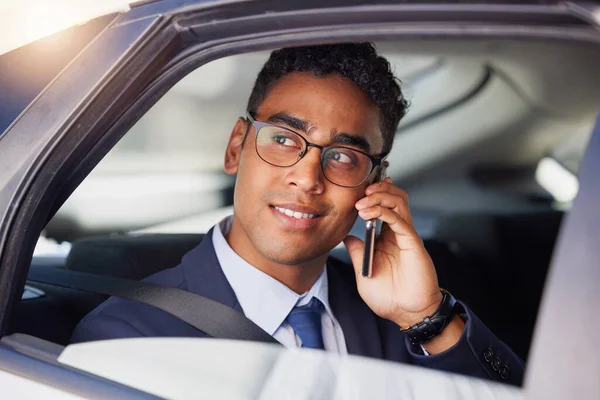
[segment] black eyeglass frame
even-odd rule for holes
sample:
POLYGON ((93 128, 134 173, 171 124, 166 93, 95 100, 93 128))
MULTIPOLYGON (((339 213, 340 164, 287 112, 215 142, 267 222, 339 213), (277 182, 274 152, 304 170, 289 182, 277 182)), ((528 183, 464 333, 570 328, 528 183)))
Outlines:
MULTIPOLYGON (((363 184, 369 177, 372 173, 374 169, 381 165, 387 155, 387 154, 382 157, 375 157, 363 151, 348 147, 336 145, 330 146, 323 146, 310 142, 300 134, 288 128, 269 123, 258 121, 249 113, 247 113, 247 119, 256 130, 255 137, 255 150, 260 159, 268 164, 276 167, 285 168, 290 167, 296 164, 307 154, 309 147, 314 147, 321 150, 320 164, 323 175, 328 181, 340 187, 351 188, 357 187, 363 184), (330 180, 325 173, 323 163, 323 156, 327 150, 332 148, 341 148, 357 152, 364 155, 369 158, 372 164, 371 170, 361 182, 352 186, 341 185, 330 180), (257 139, 259 130, 267 126, 272 126, 293 133, 302 139, 305 143, 306 147, 295 162, 289 165, 283 166, 271 163, 263 158, 258 151, 257 139)), ((249 132, 249 128, 246 134, 246 136, 249 132)))

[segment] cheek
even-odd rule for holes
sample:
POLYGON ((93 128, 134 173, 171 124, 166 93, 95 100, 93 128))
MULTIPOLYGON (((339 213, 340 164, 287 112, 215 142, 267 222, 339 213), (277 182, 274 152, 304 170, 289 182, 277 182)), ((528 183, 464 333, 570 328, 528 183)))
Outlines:
POLYGON ((245 210, 246 213, 255 214, 257 209, 262 205, 265 197, 272 189, 276 177, 270 166, 248 152, 255 151, 249 148, 247 153, 241 158, 236 178, 234 200, 236 204, 240 205, 240 211, 245 210))
POLYGON ((244 200, 251 196, 256 195, 261 192, 260 181, 260 177, 261 175, 254 165, 252 161, 248 155, 243 155, 241 156, 235 182, 234 203, 239 205, 243 204, 245 207, 239 207, 240 211, 247 209, 252 203, 244 200))
POLYGON ((364 192, 365 188, 361 187, 360 189, 342 189, 331 198, 335 198, 334 203, 338 213, 344 218, 348 218, 350 226, 353 224, 358 214, 358 212, 355 206, 356 202, 364 197, 364 192))

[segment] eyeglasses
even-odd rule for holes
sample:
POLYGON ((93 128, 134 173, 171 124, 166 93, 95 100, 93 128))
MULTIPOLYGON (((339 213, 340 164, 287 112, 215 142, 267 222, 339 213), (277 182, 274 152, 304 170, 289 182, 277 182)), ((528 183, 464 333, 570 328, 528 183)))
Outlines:
POLYGON ((378 158, 358 150, 342 146, 321 146, 307 141, 303 136, 289 129, 255 120, 249 113, 247 117, 256 130, 256 151, 259 157, 268 164, 279 167, 289 167, 294 165, 306 155, 309 147, 314 147, 321 150, 321 168, 326 179, 339 186, 346 187, 356 187, 365 182, 373 170, 382 163, 384 157, 378 158))

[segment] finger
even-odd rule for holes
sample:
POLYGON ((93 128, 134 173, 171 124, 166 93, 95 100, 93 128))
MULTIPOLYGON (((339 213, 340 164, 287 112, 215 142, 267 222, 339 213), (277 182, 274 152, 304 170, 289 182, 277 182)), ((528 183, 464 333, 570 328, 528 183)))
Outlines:
POLYGON ((411 224, 404 219, 397 213, 390 209, 380 206, 375 206, 359 211, 359 216, 366 220, 376 218, 386 223, 393 232, 399 235, 413 238, 418 238, 418 235, 411 224))
POLYGON ((389 208, 394 208, 399 207, 406 204, 404 199, 400 196, 387 192, 375 192, 364 197, 358 201, 355 205, 358 211, 363 209, 378 205, 389 208))
POLYGON ((358 238, 354 236, 347 236, 343 241, 347 249, 351 259, 356 275, 358 276, 362 274, 362 263, 364 252, 364 242, 358 238))
MULTIPOLYGON (((412 216, 410 213, 409 201, 408 194, 404 190, 392 184, 391 178, 386 178, 386 180, 372 185, 368 187, 365 192, 367 198, 376 194, 377 193, 388 193, 394 196, 396 196, 402 199, 403 205, 398 202, 398 207, 395 211, 400 213, 402 217, 412 224, 412 216)), ((364 198, 359 201, 360 202, 364 200, 364 198)), ((393 206, 388 208, 394 208, 393 206)))
POLYGON ((408 194, 403 190, 397 186, 392 183, 390 178, 386 178, 386 180, 374 183, 368 186, 365 190, 365 194, 368 195, 378 192, 388 192, 402 197, 408 200, 408 194))
POLYGON ((375 206, 382 206, 393 210, 399 214, 404 219, 410 224, 412 224, 412 217, 408 205, 403 197, 386 192, 376 192, 358 201, 355 206, 359 211, 375 206))

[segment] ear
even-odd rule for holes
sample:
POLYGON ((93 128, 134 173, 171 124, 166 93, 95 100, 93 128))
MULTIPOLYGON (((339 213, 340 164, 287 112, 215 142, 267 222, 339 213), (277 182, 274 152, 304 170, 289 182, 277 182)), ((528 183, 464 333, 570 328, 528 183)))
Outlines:
POLYGON ((387 177, 387 168, 389 167, 389 163, 386 159, 385 161, 383 161, 380 167, 381 169, 379 172, 379 177, 381 181, 385 180, 387 177))
POLYGON ((371 179, 369 181, 369 185, 375 183, 379 181, 383 181, 386 177, 386 172, 388 165, 389 167, 389 162, 387 161, 382 161, 384 162, 374 169, 371 179))
POLYGON ((238 118, 234 127, 231 133, 225 154, 224 165, 224 169, 226 173, 231 175, 236 174, 238 170, 245 138, 249 122, 242 118, 238 118))

